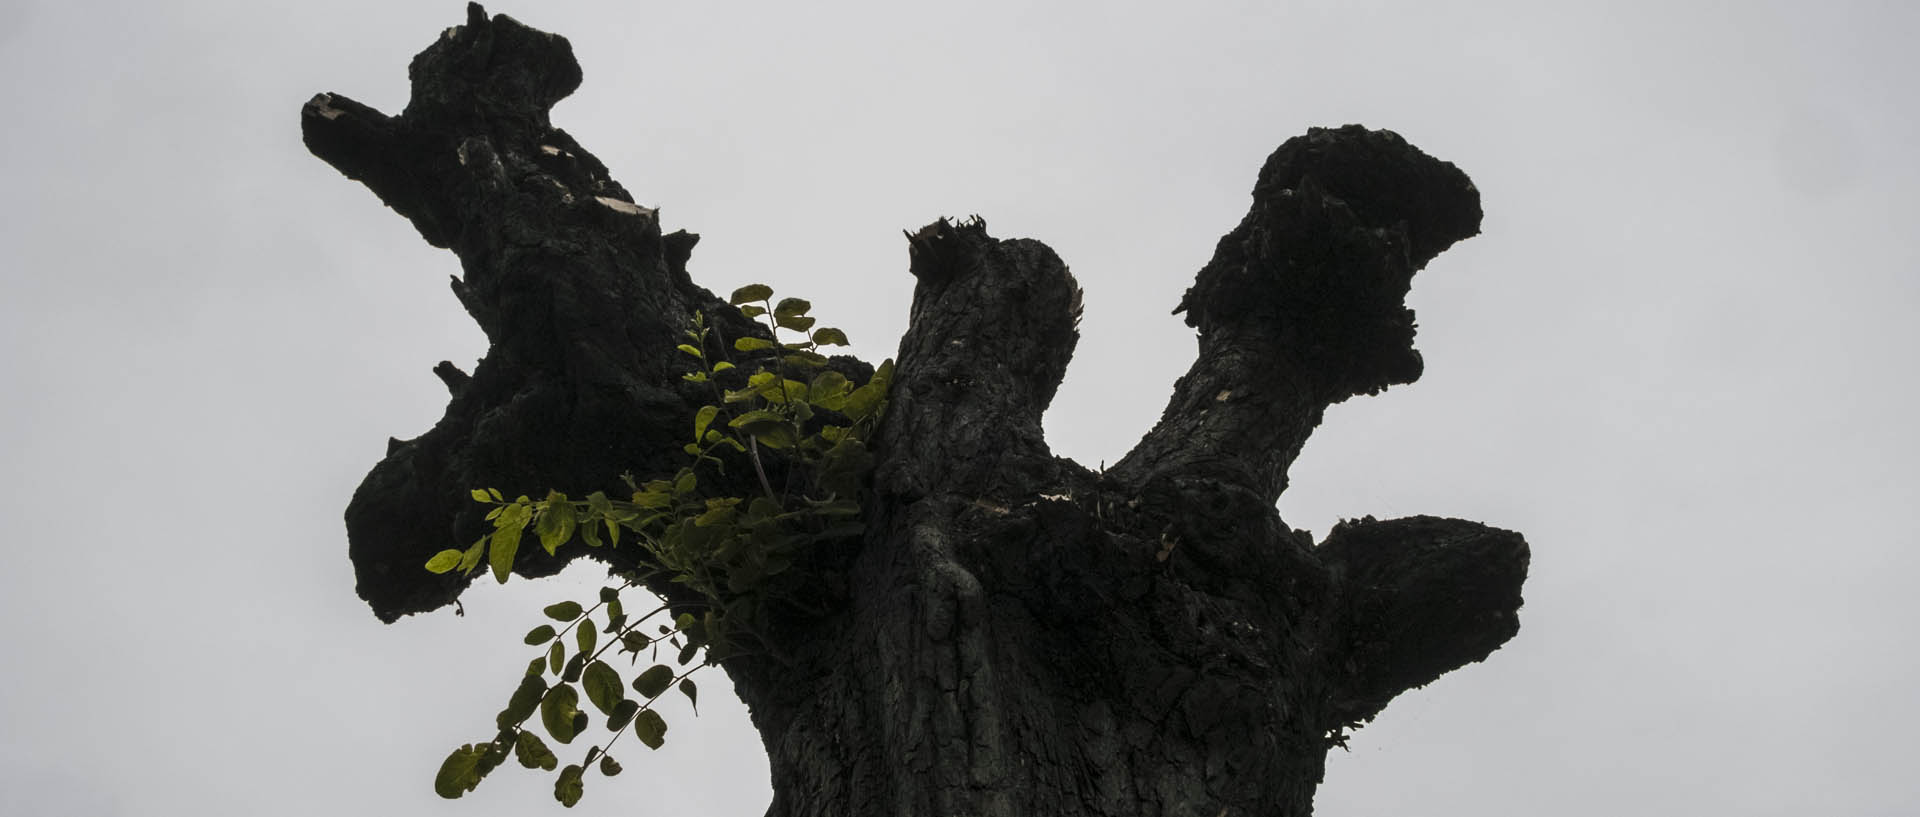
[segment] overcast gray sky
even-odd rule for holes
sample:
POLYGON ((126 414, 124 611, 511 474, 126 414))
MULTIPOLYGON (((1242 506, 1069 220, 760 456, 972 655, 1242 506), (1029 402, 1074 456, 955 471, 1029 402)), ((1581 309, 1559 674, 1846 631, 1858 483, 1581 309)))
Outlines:
MULTIPOLYGON (((571 39, 587 79, 553 115, 671 228, 702 233, 692 271, 716 291, 759 280, 809 298, 873 360, 892 354, 911 294, 901 233, 943 215, 983 214, 995 235, 1048 241, 1087 287, 1083 342, 1047 423, 1056 452, 1090 465, 1117 460, 1152 423, 1195 346, 1170 311, 1220 236, 1244 213, 1256 169, 1278 143, 1317 124, 1386 127, 1469 172, 1485 196, 1485 234, 1444 254, 1414 282, 1426 378, 1334 409, 1296 467, 1281 513, 1322 535, 1340 517, 1445 514, 1524 531, 1535 549, 1520 636, 1491 658, 1400 699, 1331 760, 1318 811, 1325 815, 1908 815, 1920 810, 1913 741, 1920 728, 1916 390, 1920 110, 1920 5, 1900 3, 1290 3, 516 2, 488 6, 571 39)), ((300 146, 298 106, 327 90, 397 113, 407 100, 406 62, 464 14, 459 2, 5 2, 0 49, 0 480, 9 551, 0 583, 0 812, 9 815, 491 815, 555 813, 550 776, 504 768, 463 801, 439 801, 429 781, 449 748, 483 736, 528 656, 516 639, 546 602, 591 593, 592 570, 468 593, 465 619, 446 611, 382 627, 353 595, 340 511, 389 436, 414 437, 440 417, 446 394, 429 367, 478 358, 485 343, 445 287, 456 261, 300 146)), ((676 716, 664 751, 627 748, 621 778, 591 778, 578 814, 761 814, 769 797, 758 739, 713 677, 699 719, 676 716)))

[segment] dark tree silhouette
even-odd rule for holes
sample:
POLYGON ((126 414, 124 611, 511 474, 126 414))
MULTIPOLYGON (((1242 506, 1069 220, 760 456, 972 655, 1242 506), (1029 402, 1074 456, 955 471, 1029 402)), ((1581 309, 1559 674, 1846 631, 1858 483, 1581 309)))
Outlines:
MULTIPOLYGON (((1413 272, 1480 225, 1478 193, 1465 174, 1389 133, 1354 126, 1313 130, 1282 145, 1259 172, 1249 213, 1221 242, 1178 308, 1200 335, 1200 352, 1156 426, 1119 464, 1099 474, 1050 454, 1040 424, 1075 346, 1081 291, 1061 260, 1039 241, 993 239, 980 221, 934 223, 909 236, 916 291, 866 496, 865 535, 817 550, 804 567, 830 603, 777 619, 767 652, 724 662, 769 751, 775 795, 769 815, 1309 815, 1327 749, 1401 693, 1486 656, 1515 634, 1529 550, 1519 534, 1436 516, 1342 522, 1318 545, 1275 513, 1288 468, 1330 404, 1415 380, 1423 370, 1405 297, 1413 272)), ((672 473, 700 395, 672 349, 697 309, 734 337, 761 330, 687 275, 696 235, 662 229, 593 155, 549 121, 549 109, 582 81, 568 41, 470 5, 468 17, 413 60, 411 102, 393 117, 333 93, 316 95, 301 112, 310 151, 370 190, 463 264, 453 290, 492 346, 471 376, 444 362, 435 369, 453 394, 444 419, 418 439, 393 442, 352 499, 346 514, 359 593, 385 621, 452 603, 468 580, 421 569, 432 553, 466 543, 486 527, 468 490, 492 485, 513 492, 617 490, 619 473, 672 473)), ((639 549, 589 549, 575 542, 552 555, 522 547, 516 573, 549 576, 580 555, 630 569, 639 549)), ((834 366, 863 381, 870 367, 843 357, 834 366)))

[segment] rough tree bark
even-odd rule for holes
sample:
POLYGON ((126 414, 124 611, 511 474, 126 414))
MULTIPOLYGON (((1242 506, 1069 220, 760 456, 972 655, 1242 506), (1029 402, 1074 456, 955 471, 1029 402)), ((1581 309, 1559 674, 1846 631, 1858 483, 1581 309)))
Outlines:
MULTIPOLYGON (((782 619, 775 653, 725 663, 771 756, 775 815, 1308 815, 1328 748, 1402 692, 1487 655, 1515 634, 1529 551, 1520 535, 1467 521, 1431 517, 1343 522, 1318 545, 1275 513, 1289 466, 1329 405, 1419 377, 1412 312, 1402 304, 1414 271, 1479 227, 1478 193, 1464 174, 1384 130, 1317 129, 1283 144, 1260 170, 1248 216, 1225 236, 1180 305, 1202 348, 1157 425, 1119 465, 1099 474, 1050 454, 1040 424, 1075 346, 1081 291, 1064 263, 1039 241, 993 239, 981 222, 937 222, 909 236, 910 269, 918 282, 868 496, 865 537, 821 552, 807 568, 833 591, 827 613, 782 619)), ((453 394, 444 420, 416 440, 394 441, 353 498, 346 514, 359 594, 387 621, 452 603, 467 580, 424 572, 426 558, 485 529, 468 489, 489 485, 516 492, 616 490, 620 472, 671 473, 699 395, 684 381, 673 344, 697 309, 736 337, 756 329, 686 273, 697 235, 669 232, 550 118, 549 109, 582 81, 568 41, 470 6, 467 24, 450 29, 411 63, 412 101, 395 117, 334 94, 316 95, 301 112, 311 152, 367 187, 463 264, 452 288, 492 345, 471 376, 444 362, 435 369, 453 394)), ((570 544, 554 556, 522 547, 517 573, 548 576, 578 556, 623 557, 570 544)), ((859 381, 872 369, 841 358, 835 364, 859 381)))

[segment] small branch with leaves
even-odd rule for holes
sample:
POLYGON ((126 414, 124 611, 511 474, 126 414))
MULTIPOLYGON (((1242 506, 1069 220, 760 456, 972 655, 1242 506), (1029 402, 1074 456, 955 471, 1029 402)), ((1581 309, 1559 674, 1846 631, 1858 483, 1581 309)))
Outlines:
POLYGON ((691 462, 668 477, 639 482, 627 474, 630 497, 620 500, 597 491, 578 501, 555 489, 538 501, 522 494, 509 501, 498 489, 472 489, 473 500, 495 506, 486 514, 494 529, 463 549, 442 550, 425 564, 434 573, 476 573, 484 562, 504 584, 529 529, 548 555, 577 537, 589 547, 619 547, 626 533, 643 549, 642 568, 619 574, 590 609, 570 600, 547 606, 544 613, 565 627, 542 623, 523 639, 546 650, 530 663, 507 707, 496 716, 497 736, 453 750, 435 778, 435 792, 452 799, 472 790, 512 752, 522 766, 553 771, 559 760, 541 737, 522 725, 537 712, 548 737, 567 745, 592 725, 580 697, 604 714, 610 739, 589 749, 583 762, 558 771, 555 798, 570 807, 582 796, 585 769, 595 764, 609 777, 622 769, 606 750, 628 730, 654 750, 663 744, 667 724, 655 707, 662 693, 675 688, 697 703, 692 672, 763 645, 760 625, 769 603, 797 604, 779 581, 820 542, 858 536, 864 531, 859 499, 873 468, 867 445, 884 414, 893 365, 885 361, 863 385, 832 369, 820 349, 849 343, 843 330, 816 326, 809 301, 792 297, 773 302, 771 288, 757 284, 736 289, 729 301, 749 318, 764 318, 773 338, 744 337, 719 345, 705 316, 697 314, 678 349, 697 364, 683 379, 709 385, 714 399, 694 413, 691 441, 683 447, 691 462), (664 580, 693 590, 700 602, 660 604, 644 616, 628 619, 620 593, 650 580, 664 580), (699 474, 739 466, 743 457, 755 472, 759 496, 707 495, 699 474), (601 655, 615 646, 636 664, 643 650, 657 654, 662 641, 677 650, 674 664, 655 663, 627 685, 601 655), (641 627, 665 612, 673 619, 648 634, 641 627), (775 486, 769 460, 778 456, 783 477, 775 486), (604 609, 607 622, 598 628, 591 616, 604 609), (746 375, 730 353, 755 370, 746 375), (782 333, 799 333, 800 340, 782 341, 782 333), (567 633, 572 632, 575 650, 568 656, 567 633))

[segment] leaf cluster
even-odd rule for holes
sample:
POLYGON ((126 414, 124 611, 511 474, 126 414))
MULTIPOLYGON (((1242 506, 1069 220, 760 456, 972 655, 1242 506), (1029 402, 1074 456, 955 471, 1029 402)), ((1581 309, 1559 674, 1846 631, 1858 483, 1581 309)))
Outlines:
POLYGON ((435 792, 452 799, 470 791, 511 752, 523 766, 553 771, 559 759, 525 723, 537 711, 547 737, 567 745, 592 724, 581 696, 603 715, 612 739, 589 749, 583 762, 559 770, 554 796, 571 807, 583 792, 585 770, 597 761, 603 774, 616 775, 621 767, 603 749, 629 730, 651 749, 663 744, 667 724, 653 706, 669 688, 696 700, 693 671, 753 648, 769 601, 795 602, 780 589, 803 584, 790 573, 816 543, 859 535, 863 528, 858 498, 873 465, 867 444, 884 414, 893 365, 886 360, 863 385, 830 368, 821 348, 848 344, 843 330, 817 326, 809 302, 798 298, 772 299, 772 289, 756 283, 734 291, 729 303, 768 325, 768 337, 745 336, 726 343, 699 313, 677 348, 694 362, 685 380, 706 386, 711 399, 695 411, 685 452, 692 461, 672 475, 643 482, 627 477, 628 496, 619 499, 597 491, 578 501, 556 490, 537 500, 521 494, 510 501, 496 489, 473 489, 473 500, 492 505, 486 517, 494 528, 465 548, 439 551, 425 565, 433 573, 474 573, 484 564, 504 583, 529 531, 549 555, 576 538, 590 547, 620 547, 624 537, 644 549, 644 569, 620 575, 590 610, 570 600, 546 607, 546 616, 567 625, 542 624, 525 635, 526 644, 542 647, 497 721, 495 738, 454 749, 435 778, 435 792), (694 592, 700 604, 659 605, 643 617, 628 619, 619 593, 661 576, 694 592), (663 642, 674 652, 674 663, 655 662, 627 684, 601 654, 614 647, 636 666, 641 652, 657 654, 663 642), (744 497, 710 489, 740 480, 701 480, 730 468, 751 468, 755 490, 744 497), (670 624, 644 625, 662 614, 672 616, 670 624), (604 609, 606 624, 597 626, 590 616, 604 609))
POLYGON ((570 808, 584 792, 585 770, 596 767, 604 776, 618 775, 623 769, 609 752, 613 744, 629 733, 650 749, 663 747, 668 726, 655 706, 669 690, 677 690, 697 707, 698 688, 689 676, 706 665, 696 662, 704 627, 689 613, 649 629, 641 624, 668 610, 665 604, 632 621, 622 607, 620 592, 632 583, 601 588, 599 602, 589 609, 569 600, 545 607, 544 615, 563 626, 545 622, 526 634, 524 641, 542 650, 529 664, 505 707, 494 718, 498 731, 491 739, 459 746, 444 760, 434 780, 434 790, 444 798, 457 798, 472 790, 511 754, 522 767, 552 771, 559 767, 559 756, 529 723, 537 714, 539 727, 551 740, 568 745, 590 729, 595 719, 582 701, 597 711, 610 737, 589 747, 582 762, 558 770, 554 797, 570 808), (607 659, 628 655, 629 672, 638 668, 642 655, 649 657, 648 668, 633 673, 630 684, 607 659), (660 658, 663 644, 674 656, 671 664, 660 658), (603 612, 604 625, 593 617, 603 612))

